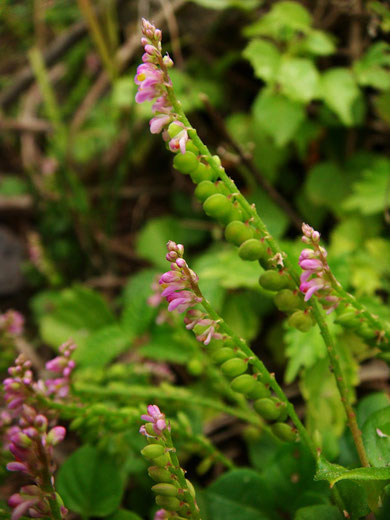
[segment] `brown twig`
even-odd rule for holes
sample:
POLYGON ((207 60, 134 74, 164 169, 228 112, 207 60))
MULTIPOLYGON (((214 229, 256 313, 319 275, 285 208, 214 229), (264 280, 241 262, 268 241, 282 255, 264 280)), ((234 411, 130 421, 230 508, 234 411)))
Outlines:
POLYGON ((263 176, 252 161, 238 143, 232 137, 225 124, 223 119, 210 103, 209 99, 205 94, 201 94, 201 99, 205 106, 216 127, 219 131, 224 139, 229 143, 234 150, 239 156, 242 162, 246 167, 256 178, 259 184, 270 197, 286 214, 293 225, 301 232, 302 220, 296 212, 284 198, 263 176))
MULTIPOLYGON (((62 34, 52 42, 43 56, 46 67, 50 67, 59 59, 64 55, 66 51, 86 35, 87 31, 86 25, 83 21, 75 24, 67 31, 62 34)), ((26 66, 16 75, 15 80, 10 86, 0 93, 0 107, 5 108, 17 99, 19 95, 31 85, 35 79, 34 74, 30 66, 26 66)))
POLYGON ((6 130, 25 131, 37 133, 45 133, 51 131, 52 127, 50 123, 46 120, 40 119, 33 117, 28 118, 18 119, 0 119, 0 130, 6 130))

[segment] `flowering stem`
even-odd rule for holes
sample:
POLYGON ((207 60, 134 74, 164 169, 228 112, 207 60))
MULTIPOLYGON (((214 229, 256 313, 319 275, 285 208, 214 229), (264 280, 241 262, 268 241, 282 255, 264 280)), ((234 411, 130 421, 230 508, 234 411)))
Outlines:
POLYGON ((173 464, 171 470, 176 476, 184 495, 185 501, 189 508, 191 512, 191 520, 200 520, 200 514, 199 510, 191 493, 188 487, 184 473, 180 466, 180 463, 176 454, 176 450, 173 444, 170 431, 167 428, 164 432, 164 436, 166 441, 166 445, 169 450, 171 460, 173 464))
POLYGON ((363 443, 361 432, 358 426, 355 413, 349 398, 349 392, 339 361, 339 356, 337 353, 335 344, 325 321, 322 309, 317 301, 313 299, 312 306, 313 315, 317 322, 322 336, 325 342, 328 354, 335 377, 337 386, 340 393, 342 402, 346 413, 348 424, 352 434, 353 438, 361 464, 365 467, 370 467, 363 443))
MULTIPOLYGON (((172 87, 167 87, 169 99, 181 122, 189 128, 188 134, 208 162, 240 204, 246 215, 260 232, 265 239, 273 254, 282 254, 285 267, 298 287, 300 283, 299 274, 288 258, 282 251, 269 233, 266 226, 257 213, 255 207, 248 202, 239 191, 233 180, 229 178, 225 171, 215 160, 206 146, 198 136, 196 130, 192 128, 190 123, 176 98, 172 87)), ((356 421, 356 417, 349 399, 347 387, 339 361, 334 341, 330 333, 322 312, 318 303, 314 301, 312 306, 313 310, 313 316, 317 323, 326 346, 334 372, 337 384, 346 413, 348 422, 360 460, 363 466, 369 466, 359 429, 356 421)), ((280 399, 286 403, 288 413, 300 433, 301 437, 308 445, 315 458, 317 454, 316 449, 303 425, 296 414, 292 404, 287 399, 284 393, 273 377, 244 341, 236 336, 212 308, 207 301, 203 298, 202 304, 212 318, 220 320, 220 328, 239 342, 240 347, 247 354, 254 357, 253 364, 263 376, 264 382, 268 383, 280 399)), ((376 318, 371 317, 371 321, 376 318)))

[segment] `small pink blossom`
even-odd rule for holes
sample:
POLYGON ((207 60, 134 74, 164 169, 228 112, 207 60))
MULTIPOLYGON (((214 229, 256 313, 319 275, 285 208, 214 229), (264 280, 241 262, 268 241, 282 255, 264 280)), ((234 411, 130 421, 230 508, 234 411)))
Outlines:
MULTIPOLYGON (((153 424, 153 429, 157 435, 161 435, 164 430, 168 428, 165 418, 165 415, 162 413, 157 405, 148 405, 147 410, 148 414, 141 415, 141 419, 142 419, 153 424)), ((146 429, 141 427, 140 432, 145 435, 146 429)))

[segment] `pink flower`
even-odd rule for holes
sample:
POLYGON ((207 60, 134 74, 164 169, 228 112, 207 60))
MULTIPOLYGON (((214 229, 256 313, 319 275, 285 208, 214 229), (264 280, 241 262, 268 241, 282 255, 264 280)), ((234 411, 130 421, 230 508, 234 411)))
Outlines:
MULTIPOLYGON (((174 137, 169 141, 169 147, 172 152, 176 152, 180 150, 183 155, 186 151, 186 144, 188 140, 188 134, 187 129, 183 128, 183 130, 181 131, 174 137)), ((175 123, 178 124, 178 122, 175 123)))
POLYGON ((11 336, 19 336, 23 333, 24 319, 23 315, 17 311, 13 310, 9 310, 0 316, 0 330, 5 332, 11 336))
MULTIPOLYGON (((166 428, 167 428, 167 424, 165 419, 165 415, 162 413, 157 405, 148 405, 147 410, 148 414, 141 415, 141 419, 142 419, 153 424, 153 428, 156 434, 157 435, 161 435, 166 428)), ((140 432, 144 434, 144 430, 146 433, 145 427, 141 427, 140 432)))

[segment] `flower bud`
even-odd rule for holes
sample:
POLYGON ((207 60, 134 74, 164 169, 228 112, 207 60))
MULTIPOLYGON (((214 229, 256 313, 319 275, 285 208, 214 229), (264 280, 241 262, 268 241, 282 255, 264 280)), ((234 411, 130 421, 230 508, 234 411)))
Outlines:
POLYGON ((167 130, 168 132, 169 137, 172 138, 176 137, 184 128, 184 125, 178 121, 177 121, 170 123, 170 124, 167 130))
POLYGON ((277 422, 271 426, 272 431, 276 437, 283 441, 290 442, 294 442, 297 438, 297 433, 295 429, 289 425, 283 422, 277 422))
POLYGON ((232 389, 235 391, 243 394, 246 395, 251 392, 254 388, 256 384, 256 379, 251 375, 247 374, 243 374, 233 379, 233 380, 230 384, 232 389))
POLYGON ((259 281, 260 284, 264 289, 274 291, 279 291, 283 289, 288 287, 289 283, 289 279, 287 275, 282 271, 271 270, 267 270, 260 276, 259 281))
POLYGON ((190 493, 193 498, 195 499, 196 493, 195 494, 195 489, 192 483, 187 479, 186 480, 187 486, 190 493))
POLYGON ((149 459, 154 459, 164 455, 165 450, 164 446, 163 446, 159 444, 151 444, 146 446, 141 450, 141 454, 145 457, 149 459))
POLYGON ((184 174, 189 174, 197 168, 199 163, 197 156, 191 151, 187 151, 183 154, 179 154, 174 156, 173 163, 174 167, 178 170, 184 174))
POLYGON ((214 183, 208 180, 204 180, 199 183, 195 189, 194 193, 197 198, 200 202, 204 202, 207 198, 217 193, 217 189, 214 183))
POLYGON ((211 169, 210 165, 202 163, 203 162, 198 161, 198 163, 197 168, 192 171, 191 171, 190 175, 193 182, 197 184, 205 180, 214 181, 216 176, 215 175, 214 171, 211 169))
POLYGON ((221 369, 224 374, 230 377, 234 377, 239 375, 246 371, 247 369, 247 362, 244 360, 240 358, 234 358, 226 361, 221 365, 221 369))
POLYGON ((171 473, 167 470, 161 467, 155 466, 150 466, 148 469, 148 473, 151 478, 156 482, 171 483, 173 479, 172 478, 171 473))
POLYGON ((302 305, 301 299, 297 293, 295 293, 289 289, 283 289, 277 293, 274 297, 274 302, 277 308, 281 311, 286 312, 290 312, 295 310, 302 305))
POLYGON ((222 347, 224 348, 220 348, 214 352, 213 352, 211 356, 213 361, 218 364, 220 364, 228 360, 233 358, 235 356, 235 352, 232 348, 226 347, 222 347))
POLYGON ((300 310, 295 312, 290 316, 288 320, 288 324, 302 332, 306 332, 311 329, 314 325, 313 319, 309 313, 300 310))
POLYGON ((268 397, 272 394, 271 393, 268 387, 263 383, 259 381, 256 381, 254 388, 248 393, 247 392, 247 397, 251 399, 259 399, 264 397, 268 397))
POLYGON ((262 398, 254 401, 254 407, 257 412, 265 419, 270 421, 274 421, 279 419, 281 410, 280 411, 280 406, 277 406, 277 403, 273 400, 269 398, 262 398))
POLYGON ((243 222, 235 220, 230 222, 227 226, 225 230, 225 237, 227 241, 232 243, 239 247, 244 242, 248 240, 253 238, 254 233, 252 228, 248 224, 244 224, 243 222))
POLYGON ((160 467, 164 467, 171 462, 171 460, 168 452, 164 453, 164 454, 153 459, 153 463, 158 466, 160 467))
POLYGON ((176 497, 178 494, 178 488, 174 485, 170 483, 159 483, 152 486, 151 490, 157 494, 158 494, 171 497, 176 497))
POLYGON ((176 511, 180 506, 180 501, 176 497, 168 496, 157 495, 155 500, 157 504, 158 505, 169 511, 176 511))
POLYGON ((64 440, 66 434, 66 430, 64 427, 60 426, 55 426, 57 427, 52 428, 49 432, 46 439, 48 444, 54 446, 58 444, 64 440))
POLYGON ((253 261, 258 260, 266 255, 267 248, 266 244, 258 239, 250 238, 241 244, 238 251, 239 256, 244 260, 253 261))
POLYGON ((227 199, 227 197, 219 193, 217 193, 207 198, 203 204, 203 208, 206 214, 211 217, 219 219, 226 217, 230 214, 232 207, 231 201, 227 199))

